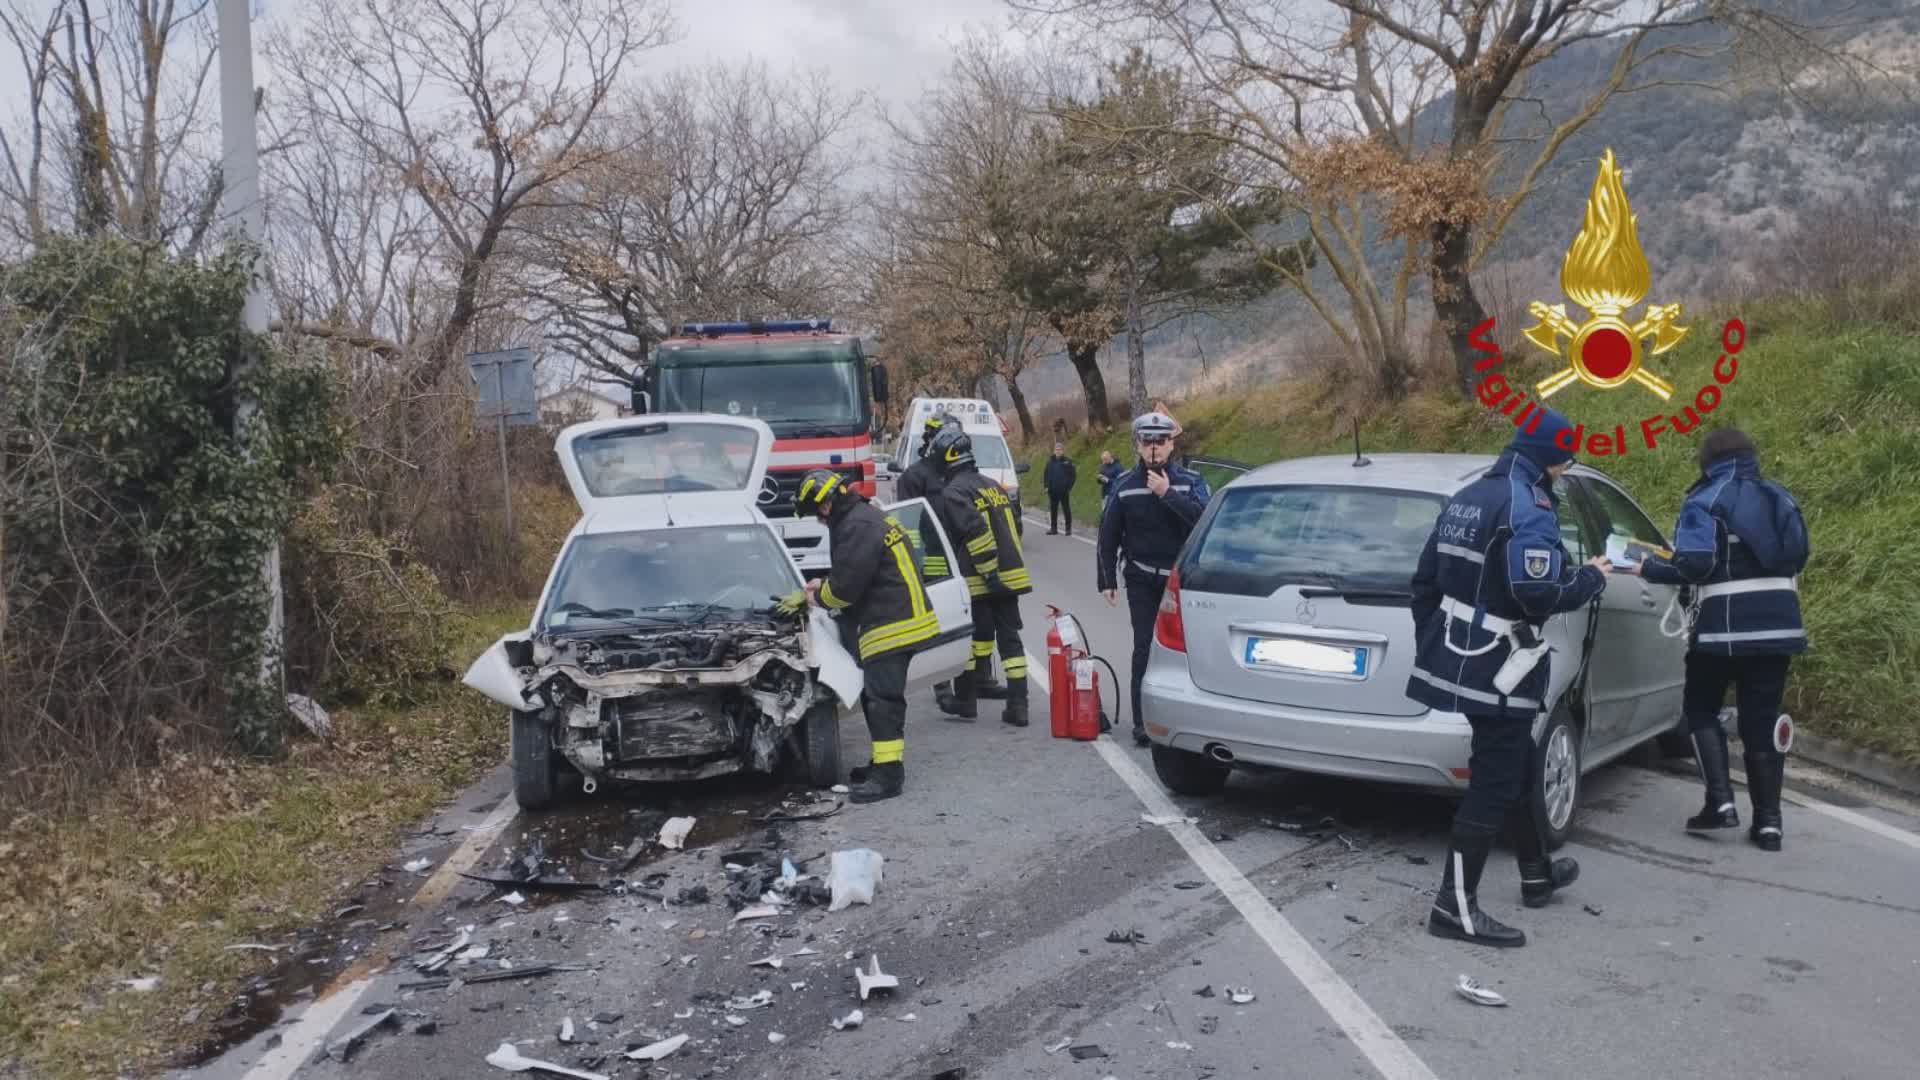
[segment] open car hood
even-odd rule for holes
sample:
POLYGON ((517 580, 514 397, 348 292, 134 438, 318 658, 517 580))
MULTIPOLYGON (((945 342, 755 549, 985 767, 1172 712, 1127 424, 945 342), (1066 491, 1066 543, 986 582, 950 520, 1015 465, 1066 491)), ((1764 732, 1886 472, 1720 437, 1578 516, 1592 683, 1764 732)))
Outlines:
POLYGON ((768 424, 757 419, 713 414, 658 414, 574 424, 561 432, 556 441, 556 453, 571 490, 584 515, 608 513, 624 518, 723 517, 754 510, 768 492, 766 472, 774 437, 768 424))

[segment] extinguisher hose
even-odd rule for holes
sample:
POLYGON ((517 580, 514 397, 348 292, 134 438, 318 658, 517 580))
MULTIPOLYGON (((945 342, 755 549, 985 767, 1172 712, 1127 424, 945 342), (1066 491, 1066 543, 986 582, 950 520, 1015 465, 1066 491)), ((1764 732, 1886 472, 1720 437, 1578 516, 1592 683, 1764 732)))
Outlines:
POLYGON ((1111 663, 1103 657, 1090 655, 1089 659, 1098 661, 1107 669, 1113 682, 1116 698, 1115 720, 1112 726, 1115 731, 1122 730, 1121 721, 1124 717, 1123 712, 1125 697, 1120 693, 1117 675, 1111 663))

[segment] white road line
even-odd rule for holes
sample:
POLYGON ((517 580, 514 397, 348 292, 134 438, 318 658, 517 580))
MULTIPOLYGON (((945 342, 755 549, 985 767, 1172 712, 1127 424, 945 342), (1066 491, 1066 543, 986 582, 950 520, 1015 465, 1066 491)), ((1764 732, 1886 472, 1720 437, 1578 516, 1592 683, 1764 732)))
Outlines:
MULTIPOLYGON (((1789 790, 1782 790, 1782 799, 1843 823, 1848 824, 1920 851, 1920 835, 1846 808, 1841 807, 1789 790)), ((1732 778, 1745 786, 1748 780, 1741 770, 1730 770, 1732 778)))
MULTIPOLYGON (((1166 830, 1238 911, 1280 961, 1339 1026, 1386 1080, 1437 1080, 1436 1074, 1422 1061, 1247 878, 1193 825, 1180 820, 1166 830)), ((1102 736, 1093 743, 1098 753, 1152 814, 1184 818, 1184 814, 1109 736, 1102 736)), ((1045 666, 1029 655, 1029 675, 1044 693, 1051 693, 1045 666)))
MULTIPOLYGON (((363 977, 343 986, 336 983, 322 990, 315 1000, 282 1035, 282 1041, 243 1075, 242 1080, 287 1080, 310 1059, 340 1021, 356 1008, 361 998, 373 987, 374 978, 363 977)), ((445 898, 461 873, 473 865, 496 836, 513 820, 518 807, 510 793, 436 870, 408 903, 418 907, 433 906, 445 898)))
MULTIPOLYGON (((1097 541, 1081 535, 1076 534, 1066 537, 1097 548, 1097 541)), ((1038 526, 1044 526, 1048 524, 1046 520, 1031 514, 1024 515, 1027 521, 1038 526)))

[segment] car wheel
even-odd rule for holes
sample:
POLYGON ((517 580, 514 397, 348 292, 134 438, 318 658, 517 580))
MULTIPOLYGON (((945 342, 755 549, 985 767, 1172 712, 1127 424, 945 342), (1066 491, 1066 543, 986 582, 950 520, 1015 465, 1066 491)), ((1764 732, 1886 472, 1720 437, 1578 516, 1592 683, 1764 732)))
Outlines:
POLYGON ((515 798, 520 808, 530 811, 545 810, 554 804, 560 791, 561 769, 561 755, 552 747, 547 724, 540 713, 513 711, 510 715, 512 772, 515 798))
POLYGON ((1564 704, 1556 708, 1532 753, 1532 809, 1549 850, 1556 850, 1565 843, 1570 833, 1582 782, 1580 734, 1564 704))
POLYGON ((794 772, 796 778, 815 788, 829 788, 841 782, 842 760, 837 703, 830 699, 815 704, 804 716, 799 727, 794 772))
POLYGON ((1155 743, 1151 748, 1151 755, 1156 774, 1169 790, 1179 795, 1204 796, 1216 794, 1223 789, 1231 771, 1231 766, 1213 761, 1200 754, 1155 743))

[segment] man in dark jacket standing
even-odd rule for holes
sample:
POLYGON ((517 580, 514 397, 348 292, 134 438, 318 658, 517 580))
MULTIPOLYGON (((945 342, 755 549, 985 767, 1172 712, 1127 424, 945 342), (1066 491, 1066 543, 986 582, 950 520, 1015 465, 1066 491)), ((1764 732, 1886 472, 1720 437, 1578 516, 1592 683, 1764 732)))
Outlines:
POLYGON ((1096 474, 1103 503, 1112 496, 1114 482, 1126 472, 1115 458, 1111 451, 1103 450, 1101 454, 1101 464, 1096 474))
POLYGON ((1728 739, 1718 717, 1729 683, 1734 689, 1754 819, 1749 839, 1763 851, 1780 851, 1783 833, 1780 803, 1786 753, 1792 742, 1792 724, 1779 710, 1791 657, 1808 647, 1797 596, 1797 578, 1809 556, 1805 522, 1787 490, 1761 477, 1754 442, 1742 432, 1728 427, 1707 434, 1697 455, 1702 476, 1688 489, 1674 532, 1674 550, 1670 558, 1655 554, 1628 569, 1652 582, 1693 587, 1683 706, 1707 792, 1703 809, 1685 823, 1689 832, 1733 828, 1739 824, 1729 772, 1728 739))
POLYGON ((1483 914, 1477 903, 1477 887, 1496 834, 1506 828, 1518 859, 1523 904, 1537 908, 1578 877, 1578 866, 1572 858, 1550 859, 1531 800, 1535 718, 1555 704, 1548 700, 1551 658, 1541 632, 1548 617, 1584 608, 1604 590, 1611 564, 1601 555, 1576 568, 1562 545, 1553 482, 1571 467, 1573 456, 1553 439, 1570 425, 1557 412, 1545 408, 1518 430, 1491 468, 1452 496, 1439 515, 1410 582, 1417 644, 1406 696, 1431 709, 1465 715, 1471 729, 1468 791, 1454 815, 1444 878, 1429 913, 1428 930, 1435 936, 1500 947, 1524 946, 1526 934, 1483 914))
POLYGON ((1049 499, 1050 526, 1047 535, 1057 535, 1060 515, 1064 511, 1066 522, 1066 535, 1072 536, 1072 513, 1070 494, 1077 478, 1076 465, 1066 454, 1064 444, 1056 441, 1053 448, 1053 454, 1045 468, 1043 480, 1049 499))
POLYGON ((1176 426, 1171 418, 1156 410, 1134 420, 1132 429, 1139 465, 1115 480, 1101 516, 1097 556, 1097 586, 1111 606, 1117 604, 1116 566, 1125 585, 1133 637, 1131 691, 1132 730, 1136 746, 1149 744, 1140 707, 1142 682, 1151 649, 1155 622, 1180 550, 1209 502, 1210 494, 1202 476, 1170 463, 1176 426))
POLYGON ((914 565, 910 539, 897 521, 848 488, 842 476, 824 468, 806 473, 794 501, 796 514, 816 515, 828 524, 832 566, 828 577, 808 582, 807 591, 816 601, 851 621, 857 656, 863 672, 862 704, 872 743, 871 759, 849 797, 862 804, 901 795, 904 783, 905 691, 911 655, 937 634, 937 620, 914 565))

